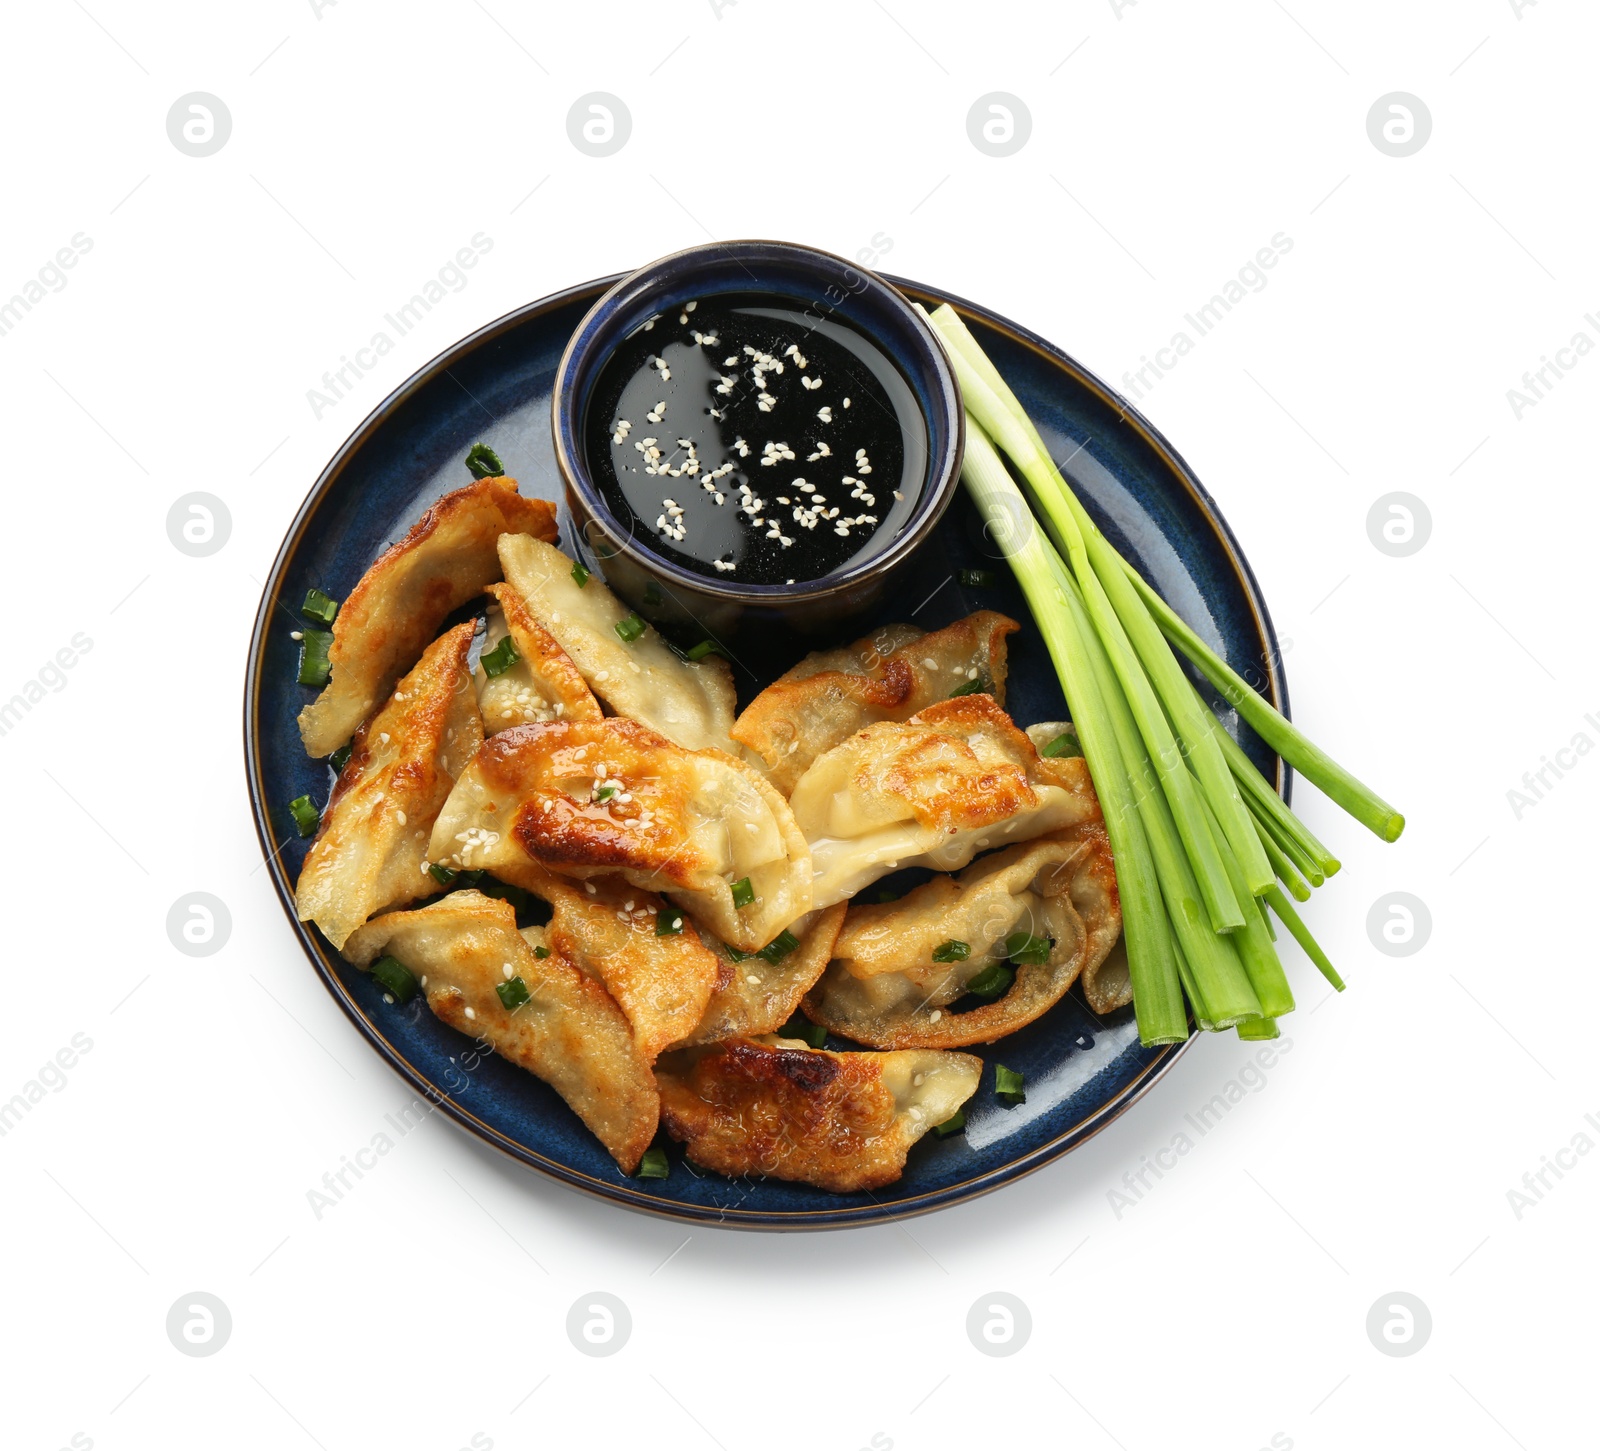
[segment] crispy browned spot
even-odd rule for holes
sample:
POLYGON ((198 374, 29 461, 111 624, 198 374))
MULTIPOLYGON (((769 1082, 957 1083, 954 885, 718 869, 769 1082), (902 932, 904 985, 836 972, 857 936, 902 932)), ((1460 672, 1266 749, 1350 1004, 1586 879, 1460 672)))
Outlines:
POLYGON ((836 1055, 765 1046, 746 1040, 734 1040, 705 1054, 684 1077, 659 1074, 663 1122, 671 1135, 686 1144, 689 1157, 702 1166, 732 1176, 758 1174, 809 1183, 835 1191, 874 1188, 895 1181, 903 1170, 907 1144, 895 1131, 895 1101, 871 1055, 836 1055))

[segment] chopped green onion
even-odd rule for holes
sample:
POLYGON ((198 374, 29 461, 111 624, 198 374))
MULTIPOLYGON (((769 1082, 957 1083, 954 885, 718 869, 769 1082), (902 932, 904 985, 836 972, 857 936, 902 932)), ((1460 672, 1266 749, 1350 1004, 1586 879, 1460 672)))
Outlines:
POLYGON ((320 589, 312 588, 307 592, 301 608, 302 615, 323 625, 332 626, 340 607, 339 602, 320 589))
POLYGON ((796 1038, 806 1042, 811 1049, 821 1049, 826 1039, 827 1031, 823 1026, 815 1024, 797 1012, 790 1019, 779 1031, 779 1036, 785 1038, 796 1038))
POLYGON ((1006 1107, 1014 1107, 1026 1101, 1024 1086, 1025 1080, 1023 1074, 1009 1069, 1002 1065, 995 1064, 995 1095, 1006 1107))
POLYGON ((961 569, 958 575, 959 583, 964 586, 984 588, 993 588, 996 583, 996 576, 992 571, 985 569, 961 569))
POLYGON ((329 653, 333 640, 332 632, 312 629, 302 632, 298 670, 298 683, 305 686, 321 687, 326 685, 331 677, 331 667, 329 653))
POLYGON ((967 942, 956 939, 949 939, 933 949, 932 960, 936 963, 948 963, 968 960, 972 948, 967 942))
POLYGON ((600 788, 594 792, 593 800, 597 803, 604 803, 619 793, 617 787, 606 786, 600 788))
POLYGON ((1235 1026, 1239 1038, 1244 1041, 1261 1041, 1277 1039, 1281 1034, 1277 1021, 1271 1018, 1259 1018, 1241 1022, 1235 1026))
POLYGON ((727 943, 722 943, 724 950, 734 963, 741 963, 759 955, 758 953, 747 953, 727 943))
POLYGON ((535 957, 542 960, 550 957, 551 951, 547 946, 541 945, 537 945, 533 948, 535 957))
POLYGON ((1058 735, 1041 748, 1040 755, 1047 758, 1080 758, 1084 755, 1080 742, 1074 733, 1067 731, 1058 735))
POLYGON ((789 930, 785 929, 757 954, 770 964, 775 965, 799 947, 799 940, 789 930))
POLYGON ((985 1001, 995 1001, 1008 992, 1015 980, 1015 971, 1003 961, 990 964, 966 984, 966 992, 985 1001))
POLYGON ((465 460, 467 468, 475 479, 490 477, 503 476, 505 471, 502 463, 495 451, 487 445, 480 442, 472 446, 465 460))
POLYGON ((645 622, 635 613, 631 613, 614 625, 615 632, 625 642, 631 642, 637 640, 645 631, 647 627, 645 622))
POLYGON ((886 904, 899 900, 901 894, 892 888, 881 887, 872 895, 871 902, 878 904, 886 904))
POLYGON ((733 905, 737 908, 743 908, 755 903, 755 892, 750 878, 746 877, 733 882, 730 887, 733 905))
POLYGON ((320 824, 320 811, 312 801, 309 795, 303 795, 289 802, 288 808, 301 838, 309 837, 315 834, 320 824))
POLYGON ((408 1002, 418 989, 417 978, 393 956, 385 955, 373 962, 369 970, 385 991, 401 1004, 408 1002))
POLYGON ((655 933, 659 937, 681 935, 684 928, 684 916, 680 910, 669 908, 658 912, 655 933))
POLYGON ((950 692, 949 698, 953 699, 958 697, 980 693, 991 693, 993 688, 991 682, 981 674, 976 677, 963 683, 950 692))
POLYGON ((643 1179, 664 1180, 670 1176, 670 1167, 665 1150, 659 1146, 654 1146, 646 1150, 640 1161, 635 1177, 643 1179))
POLYGON ((941 1123, 933 1127, 933 1132, 937 1137, 942 1139, 963 1132, 966 1126, 964 1110, 958 1109, 952 1116, 941 1123))
POLYGON ((503 674, 522 659, 511 636, 507 634, 492 650, 482 653, 479 661, 487 678, 493 679, 503 674))
POLYGON ((430 875, 440 886, 449 887, 456 881, 460 873, 448 866, 441 863, 430 863, 427 868, 430 875))
POLYGON ((349 741, 332 753, 329 758, 329 763, 336 772, 342 772, 353 751, 353 741, 349 741))
POLYGON ((582 562, 575 562, 571 571, 571 577, 579 588, 583 588, 591 577, 591 573, 582 562))
POLYGON ((646 607, 659 607, 664 601, 658 583, 654 580, 647 580, 645 587, 643 599, 646 607))
POLYGON ((496 992, 504 1008, 510 1012, 529 1002, 531 996, 525 981, 521 976, 517 975, 505 981, 496 984, 496 992))
POLYGON ((1036 937, 1025 931, 1018 931, 1009 935, 1004 941, 1004 956, 1017 965, 1041 966, 1048 961, 1053 942, 1047 937, 1036 937))
POLYGON ((714 640, 706 639, 691 647, 684 654, 684 658, 689 661, 694 662, 698 661, 713 653, 724 654, 722 647, 714 640))

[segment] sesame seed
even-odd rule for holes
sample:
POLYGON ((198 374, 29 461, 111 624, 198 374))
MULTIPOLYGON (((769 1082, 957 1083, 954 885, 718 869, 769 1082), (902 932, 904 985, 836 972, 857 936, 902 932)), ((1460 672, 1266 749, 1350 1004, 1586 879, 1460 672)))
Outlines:
POLYGON ((475 1011, 471 1006, 465 1007, 465 1016, 470 1020, 475 1020, 476 1016, 475 1011))

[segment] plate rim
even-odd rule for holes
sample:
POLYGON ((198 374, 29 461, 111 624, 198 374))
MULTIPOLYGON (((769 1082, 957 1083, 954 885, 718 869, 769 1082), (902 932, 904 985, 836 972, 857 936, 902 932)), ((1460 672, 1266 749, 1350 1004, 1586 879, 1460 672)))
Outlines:
MULTIPOLYGON (((265 580, 250 635, 242 704, 246 781, 254 827, 278 900, 319 980, 356 1029, 406 1084, 462 1129, 522 1165, 612 1205, 678 1222, 740 1229, 802 1231, 854 1228, 916 1217, 971 1200, 1031 1174, 1093 1138, 1143 1098, 1197 1040, 1195 1031, 1182 1044, 1166 1045, 1106 1104, 1025 1154, 963 1181, 904 1201, 800 1210, 720 1208, 659 1199, 624 1176, 614 1184, 561 1163, 502 1133, 424 1077, 348 993, 334 965, 295 910, 294 897, 273 838, 257 731, 264 651, 278 589, 308 527, 345 468, 392 411, 470 353, 529 321, 588 296, 595 299, 629 272, 619 272, 563 288, 515 308, 452 343, 393 388, 346 437, 323 468, 287 528, 265 580)), ((1265 653, 1269 699, 1287 717, 1290 703, 1276 632, 1258 580, 1224 514, 1179 452, 1138 409, 1079 360, 1034 332, 974 301, 886 272, 881 277, 917 302, 944 303, 1000 332, 1055 367, 1064 368, 1129 422, 1197 503, 1240 582, 1265 653)), ((1290 771, 1279 757, 1276 788, 1287 801, 1293 784, 1290 771)))

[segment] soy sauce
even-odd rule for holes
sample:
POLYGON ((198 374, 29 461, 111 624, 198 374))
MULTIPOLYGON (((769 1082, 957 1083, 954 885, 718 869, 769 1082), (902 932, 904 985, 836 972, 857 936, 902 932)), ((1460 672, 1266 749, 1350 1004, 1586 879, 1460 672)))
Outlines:
POLYGON ((705 299, 655 317, 624 340, 602 369, 584 425, 591 471, 613 514, 652 552, 701 575, 729 583, 778 585, 822 579, 879 552, 907 525, 925 479, 927 431, 911 388, 890 358, 866 335, 837 319, 817 320, 798 301, 766 294, 731 294, 705 299))

